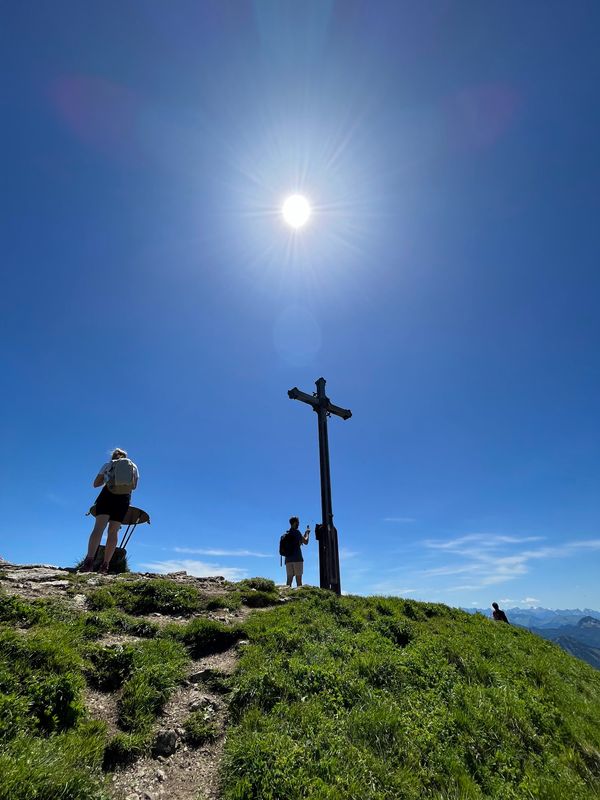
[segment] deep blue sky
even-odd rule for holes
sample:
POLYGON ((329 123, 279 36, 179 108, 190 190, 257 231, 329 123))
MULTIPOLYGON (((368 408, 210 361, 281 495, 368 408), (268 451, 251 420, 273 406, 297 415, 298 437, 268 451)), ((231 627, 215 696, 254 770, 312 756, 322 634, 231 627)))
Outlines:
MULTIPOLYGON (((265 2, 103 2, 5 3, 1 35, 2 83, 2 416, 0 555, 18 561, 73 562, 83 551, 90 527, 83 514, 96 495, 90 484, 111 446, 125 447, 141 469, 136 501, 153 516, 131 546, 132 565, 234 576, 261 574, 281 579, 276 544, 292 512, 313 525, 320 515, 315 415, 286 396, 293 385, 310 392, 324 374, 333 402, 353 409, 353 419, 330 422, 334 510, 343 550, 342 580, 345 591, 395 593, 463 605, 522 604, 600 607, 599 270, 600 107, 598 100, 600 6, 595 2, 265 2), (280 203, 291 191, 305 191, 315 208, 309 226, 294 234, 281 222, 280 203)), ((307 580, 316 581, 316 551, 307 551, 307 580)))

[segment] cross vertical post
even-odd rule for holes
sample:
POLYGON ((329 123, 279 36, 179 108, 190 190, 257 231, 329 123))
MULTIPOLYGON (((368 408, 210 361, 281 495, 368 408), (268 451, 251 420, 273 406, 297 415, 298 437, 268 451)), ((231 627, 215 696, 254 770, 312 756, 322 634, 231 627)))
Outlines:
POLYGON ((288 398, 302 401, 311 406, 318 416, 318 431, 321 489, 321 503, 322 523, 316 527, 315 535, 319 543, 320 586, 333 591, 339 595, 341 590, 337 531, 333 523, 327 418, 333 414, 347 420, 352 416, 351 411, 333 405, 326 395, 325 388, 326 382, 324 378, 319 378, 316 382, 317 391, 312 396, 300 391, 296 387, 288 391, 288 398))

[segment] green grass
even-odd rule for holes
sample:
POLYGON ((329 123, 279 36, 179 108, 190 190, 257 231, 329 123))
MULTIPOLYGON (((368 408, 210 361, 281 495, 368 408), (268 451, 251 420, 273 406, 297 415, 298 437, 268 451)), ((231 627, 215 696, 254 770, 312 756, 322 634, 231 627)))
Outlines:
POLYGON ((226 594, 207 597, 203 603, 203 610, 212 610, 227 609, 231 611, 238 609, 241 605, 242 601, 242 595, 238 592, 229 592, 226 594))
POLYGON ((66 733, 53 735, 48 738, 34 738, 22 734, 13 739, 0 753, 0 800, 108 800, 108 794, 104 792, 101 769, 105 743, 105 728, 100 722, 90 722, 66 733))
POLYGON ((3 592, 0 598, 0 623, 8 623, 22 627, 29 627, 42 621, 47 617, 45 610, 39 602, 35 604, 25 601, 16 595, 7 594, 3 592))
POLYGON ((91 685, 105 692, 115 691, 120 688, 131 674, 133 668, 135 648, 132 644, 106 646, 93 645, 86 649, 87 663, 85 669, 86 678, 91 685))
MULTIPOLYGON (((231 714, 222 773, 223 800, 484 800, 589 800, 600 797, 600 673, 531 633, 439 605, 387 598, 336 597, 316 589, 302 589, 283 605, 270 582, 255 579, 229 587, 223 600, 257 598, 275 606, 250 615, 243 626, 230 626, 200 617, 161 628, 135 616, 154 610, 173 615, 195 613, 213 599, 167 579, 143 580, 124 578, 91 593, 92 611, 76 610, 58 601, 20 600, 0 591, 0 800, 104 800, 104 772, 148 753, 158 716, 188 668, 189 659, 224 651, 242 638, 248 639, 235 676, 208 675, 207 685, 226 694, 231 714), (119 733, 108 740, 104 725, 89 721, 82 702, 86 683, 117 695, 119 733), (108 646, 97 640, 111 632, 135 635, 138 641, 108 646)), ((218 735, 217 727, 195 711, 184 724, 189 745, 196 746, 218 735)), ((88 592, 82 580, 73 587, 88 592)))
POLYGON ((121 579, 88 594, 88 607, 93 610, 104 610, 112 608, 118 608, 130 614, 139 615, 155 612, 175 616, 186 615, 199 611, 202 605, 202 594, 192 586, 176 583, 167 579, 157 578, 155 579, 121 579))
POLYGON ((281 600, 271 580, 254 578, 236 584, 236 589, 223 595, 214 595, 205 599, 202 604, 202 608, 206 610, 213 610, 225 608, 232 610, 238 609, 242 604, 252 608, 263 608, 278 604, 281 600))
POLYGON ((28 628, 35 626, 47 626, 59 622, 67 624, 72 633, 72 638, 95 639, 109 633, 122 633, 144 638, 154 638, 159 630, 158 626, 154 623, 128 615, 111 606, 107 610, 88 613, 83 613, 70 607, 60 600, 52 598, 25 600, 17 596, 0 592, 0 624, 4 623, 13 627, 28 628))
POLYGON ((116 734, 107 742, 104 750, 102 766, 105 771, 111 771, 115 769, 132 763, 148 752, 150 741, 150 737, 147 732, 141 733, 129 734, 120 732, 116 734))
POLYGON ((131 674, 124 684, 119 701, 119 725, 126 733, 143 734, 149 731, 155 719, 174 688, 183 679, 188 659, 186 652, 180 643, 167 639, 160 639, 139 643, 132 648, 131 674))
MULTIPOLYGON (((174 689, 184 677, 190 659, 185 644, 147 621, 130 616, 111 603, 106 610, 88 612, 75 609, 58 600, 23 600, 0 591, 0 799, 25 798, 38 800, 102 798, 102 771, 133 760, 148 751, 156 718, 174 689), (86 682, 100 690, 118 693, 118 722, 121 732, 107 742, 105 726, 89 722, 83 700, 86 682), (94 641, 108 633, 126 633, 142 639, 133 643, 106 646, 94 641)), ((166 586, 160 581, 152 601, 172 610, 191 599, 195 609, 198 596, 180 592, 179 585, 166 586)), ((203 646, 206 651, 221 647, 221 625, 203 646)), ((188 634, 188 646, 193 649, 198 638, 184 627, 188 634)), ((137 593, 134 587, 133 597, 147 603, 148 593, 137 593)))
POLYGON ((274 581, 272 580, 260 577, 255 577, 242 580, 236 585, 241 588, 247 588, 257 590, 264 592, 272 593, 276 591, 276 586, 274 581))
POLYGON ((156 624, 143 619, 139 619, 112 608, 106 611, 87 613, 81 616, 78 621, 82 637, 86 639, 95 639, 109 633, 127 634, 133 636, 143 638, 153 638, 157 636, 160 629, 156 624))
POLYGON ((62 602, 53 598, 43 598, 31 600, 25 600, 16 595, 8 594, 0 591, 0 623, 7 623, 15 626, 27 628, 33 625, 49 624, 56 621, 71 623, 79 618, 79 612, 74 611, 62 602))
POLYGON ((226 800, 273 800, 277 798, 327 800, 394 800, 497 798, 501 800, 591 800, 600 796, 600 673, 526 631, 441 606, 387 598, 338 598, 318 590, 301 590, 288 604, 250 617, 245 627, 251 643, 243 652, 230 703, 234 723, 228 734, 222 784, 226 800))
MULTIPOLYGON (((185 616, 207 610, 215 610, 223 608, 234 610, 244 604, 252 608, 266 607, 279 603, 279 597, 273 581, 262 578, 251 578, 232 585, 230 591, 222 595, 205 595, 194 587, 161 578, 149 579, 134 579, 123 579, 89 592, 87 596, 88 608, 95 611, 103 611, 118 609, 131 615, 143 615, 155 612, 172 616, 185 616)), ((85 589, 85 583, 78 584, 78 588, 85 589)))
POLYGON ((245 579, 235 584, 237 594, 239 595, 241 603, 251 608, 265 608, 280 603, 280 598, 273 580, 257 577, 253 578, 245 579))
POLYGON ((50 628, 42 627, 23 632, 0 626, 0 741, 8 741, 20 732, 42 733, 47 734, 66 730, 76 724, 83 714, 81 691, 84 685, 81 656, 77 653, 71 630, 66 626, 57 624, 50 628))
POLYGON ((242 593, 242 603, 246 605, 250 608, 264 608, 278 604, 280 601, 279 595, 274 592, 269 592, 258 590, 249 590, 242 593))
POLYGON ((3 602, 6 598, 3 594, 0 598, 1 607, 10 609, 0 627, 0 798, 8 800, 48 800, 59 797, 63 800, 103 799, 101 768, 105 739, 105 730, 103 724, 87 722, 83 700, 85 659, 79 650, 79 627, 71 622, 71 615, 65 607, 60 614, 57 604, 3 602), (10 617, 14 627, 9 627, 6 617, 10 617), (24 622, 28 629, 21 629, 24 622))
POLYGON ((189 745, 193 747, 198 747, 205 743, 214 741, 218 735, 218 729, 216 724, 206 719, 203 711, 194 711, 188 717, 183 724, 186 740, 189 745))
POLYGON ((165 628, 163 634, 184 644, 193 658, 199 658, 214 653, 222 652, 233 645, 244 636, 244 629, 240 626, 225 625, 219 622, 198 617, 183 625, 170 625, 165 628))

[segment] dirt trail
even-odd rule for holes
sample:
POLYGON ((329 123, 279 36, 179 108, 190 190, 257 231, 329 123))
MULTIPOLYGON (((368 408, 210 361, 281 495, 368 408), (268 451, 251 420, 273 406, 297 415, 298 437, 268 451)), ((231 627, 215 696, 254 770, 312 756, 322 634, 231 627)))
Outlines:
MULTIPOLYGON (((168 756, 146 757, 127 768, 119 771, 113 776, 111 793, 115 800, 158 800, 164 798, 176 798, 180 800, 219 800, 218 780, 228 715, 226 702, 223 698, 201 682, 188 681, 187 685, 180 687, 171 698, 157 722, 156 730, 174 731, 177 736, 177 748, 173 754, 168 756), (216 724, 219 731, 218 739, 195 749, 186 744, 181 726, 192 710, 201 710, 207 720, 216 724)), ((214 654, 192 662, 188 674, 192 678, 206 670, 229 674, 235 668, 237 653, 235 647, 221 654, 214 654)))
MULTIPOLYGON (((169 743, 162 754, 155 753, 107 775, 108 791, 113 800, 219 800, 218 778, 226 734, 228 715, 226 698, 213 688, 210 678, 216 675, 231 675, 236 668, 240 643, 226 651, 210 655, 190 662, 186 681, 173 694, 155 724, 155 736, 163 731, 169 743), (183 724, 191 712, 198 710, 208 722, 214 723, 218 731, 216 740, 196 748, 187 744, 183 724)), ((3 590, 30 599, 55 597, 80 612, 86 609, 86 590, 115 581, 133 578, 166 578, 197 587, 204 595, 224 595, 231 587, 221 578, 195 578, 182 573, 168 575, 128 574, 126 578, 120 576, 74 575, 72 571, 48 565, 17 566, 5 563, 0 565, 3 590)), ((118 732, 117 719, 118 693, 104 692, 88 687, 85 694, 85 701, 91 717, 107 722, 109 736, 118 732)), ((190 615, 215 619, 226 624, 237 624, 254 611, 243 606, 231 611, 222 609, 190 615)), ((143 639, 130 635, 109 634, 98 641, 106 645, 134 643, 143 639)), ((173 617, 154 613, 144 617, 160 626, 171 622, 186 623, 191 617, 173 617)))

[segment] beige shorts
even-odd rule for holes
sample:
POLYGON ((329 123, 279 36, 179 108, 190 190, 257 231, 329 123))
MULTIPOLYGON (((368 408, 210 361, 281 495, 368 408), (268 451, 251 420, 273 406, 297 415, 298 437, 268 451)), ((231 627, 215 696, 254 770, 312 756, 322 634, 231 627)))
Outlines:
POLYGON ((286 571, 288 580, 294 577, 302 577, 303 573, 303 569, 304 561, 299 561, 297 562, 290 562, 286 563, 286 571))

